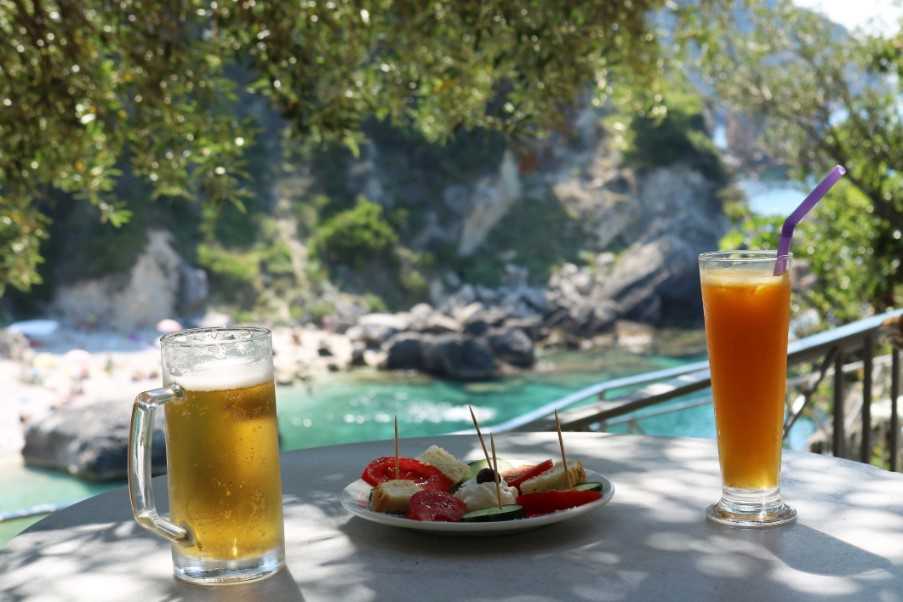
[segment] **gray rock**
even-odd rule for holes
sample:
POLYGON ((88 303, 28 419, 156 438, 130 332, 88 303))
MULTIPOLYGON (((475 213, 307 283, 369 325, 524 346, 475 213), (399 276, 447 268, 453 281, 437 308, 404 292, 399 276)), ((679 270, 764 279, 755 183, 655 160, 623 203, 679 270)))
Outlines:
POLYGON ((331 331, 337 333, 345 333, 357 323, 368 311, 363 304, 347 297, 343 295, 337 295, 330 301, 334 308, 333 316, 329 316, 331 331))
POLYGON ((178 289, 177 310, 182 314, 195 314, 202 311, 209 295, 209 287, 207 273, 203 270, 184 263, 180 268, 178 289))
MULTIPOLYGON (((715 192, 715 185, 697 172, 681 164, 652 170, 638 180, 637 185, 601 191, 589 188, 579 179, 567 178, 555 188, 556 195, 580 215, 585 227, 594 234, 597 253, 590 268, 566 263, 550 276, 548 295, 550 308, 542 314, 554 320, 554 324, 582 337, 610 329, 617 318, 653 324, 677 324, 698 323, 701 319, 697 258, 698 253, 716 248, 728 225, 715 192), (613 247, 623 249, 617 257, 605 249, 613 247)), ((613 180, 617 173, 599 174, 598 181, 613 180)))
POLYGON ((454 319, 441 313, 436 312, 430 315, 421 322, 416 322, 413 326, 416 330, 423 333, 436 334, 459 332, 462 328, 460 323, 454 319))
POLYGON ((367 348, 365 344, 359 341, 352 344, 351 358, 350 359, 349 365, 353 367, 359 367, 366 366, 366 354, 367 348))
POLYGON ((441 278, 434 278, 429 279, 428 290, 428 297, 431 302, 441 306, 443 300, 447 298, 447 289, 441 278))
POLYGON ((530 337, 521 330, 508 327, 491 330, 488 338, 491 349, 500 360, 514 366, 525 368, 531 367, 535 362, 534 345, 530 337))
POLYGON ((422 336, 414 333, 404 333, 395 336, 385 343, 384 347, 385 357, 383 368, 391 370, 422 370, 424 363, 424 345, 422 336))
POLYGON ((30 345, 26 336, 22 333, 8 330, 0 330, 0 358, 19 360, 25 357, 28 353, 30 349, 30 345))
POLYGON ((635 353, 640 353, 648 351, 651 347, 654 341, 655 332, 654 328, 646 324, 639 323, 625 320, 618 320, 614 326, 615 338, 618 345, 623 348, 635 353))
POLYGON ((529 272, 527 268, 512 264, 506 264, 504 268, 504 273, 502 279, 503 284, 507 287, 515 289, 527 286, 529 272))
POLYGON ((577 293, 581 295, 588 295, 593 286, 593 278, 591 273, 586 269, 582 269, 571 277, 571 282, 575 288, 577 293))
POLYGON ((581 340, 569 331, 559 327, 553 327, 544 340, 544 346, 550 348, 580 349, 581 340))
POLYGON ((409 311, 410 316, 413 321, 424 320, 428 319, 432 315, 434 314, 434 310, 432 306, 427 303, 418 303, 412 307, 409 311))
MULTIPOLYGON (((26 465, 59 470, 87 480, 102 481, 125 479, 127 475, 127 452, 131 410, 131 404, 120 400, 95 403, 89 406, 60 409, 42 420, 29 426, 25 434, 25 445, 22 452, 26 465)), ((153 439, 153 454, 152 459, 154 474, 165 473, 165 453, 163 431, 155 428, 153 439)))
POLYGON ((680 311, 687 320, 701 317, 697 255, 697 250, 682 239, 675 236, 666 236, 635 247, 623 254, 617 263, 611 276, 596 292, 599 297, 610 300, 616 305, 618 317, 655 324, 665 318, 661 309, 666 306, 680 311))
POLYGON ((610 252, 605 252, 598 254, 595 260, 595 269, 600 273, 606 273, 612 268, 615 263, 615 255, 610 252))
POLYGON ((461 323, 465 323, 475 316, 483 312, 486 308, 480 302, 474 302, 461 306, 457 306, 452 310, 451 314, 455 319, 461 323))
POLYGON ((363 328, 357 325, 351 327, 344 333, 353 343, 360 342, 366 344, 365 337, 365 332, 363 328))
POLYGON ((546 313, 549 308, 549 303, 547 298, 547 294, 545 289, 534 287, 524 287, 518 290, 518 294, 524 303, 536 312, 542 314, 546 313))
POLYGON ((511 150, 506 150, 496 176, 485 178, 477 182, 470 193, 470 212, 463 217, 461 235, 457 252, 462 256, 471 256, 484 241, 489 233, 521 196, 522 187, 515 157, 511 150))
POLYGON ((494 304, 497 300, 499 295, 495 289, 485 286, 479 285, 475 287, 475 291, 477 299, 485 304, 490 305, 494 304))
POLYGON ((443 277, 445 282, 449 289, 458 289, 462 284, 461 280, 457 274, 453 272, 449 271, 444 273, 443 277))
POLYGON ((128 272, 108 275, 92 280, 86 280, 59 286, 53 301, 54 308, 70 321, 77 324, 100 324, 124 331, 151 326, 161 320, 175 314, 179 295, 180 272, 184 262, 173 248, 171 235, 166 231, 148 231, 148 244, 128 272))
POLYGON ((459 334, 447 334, 431 337, 426 343, 423 350, 424 369, 435 375, 452 379, 469 381, 486 380, 497 376, 497 366, 491 349, 484 340, 469 337, 459 334))
POLYGON ((499 326, 504 323, 509 316, 508 312, 501 308, 495 307, 474 314, 463 323, 463 333, 474 336, 481 336, 487 333, 492 327, 499 326))
POLYGON ((524 332, 532 341, 536 341, 542 338, 543 332, 543 321, 541 317, 535 316, 511 319, 505 322, 506 327, 520 330, 524 332))
POLYGON ((370 347, 377 348, 384 344, 388 339, 401 332, 408 330, 411 324, 411 317, 407 314, 370 313, 361 317, 356 326, 346 331, 350 339, 362 341, 370 347))

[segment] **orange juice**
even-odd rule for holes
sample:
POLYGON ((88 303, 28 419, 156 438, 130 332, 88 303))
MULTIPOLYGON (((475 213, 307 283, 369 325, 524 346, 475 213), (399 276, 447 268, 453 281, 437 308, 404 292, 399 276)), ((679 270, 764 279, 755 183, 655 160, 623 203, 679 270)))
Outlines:
POLYGON ((779 485, 786 376, 786 364, 789 318, 790 284, 788 273, 774 277, 769 269, 738 265, 720 269, 703 269, 701 275, 707 341, 716 421, 720 463, 725 487, 748 489, 776 489, 779 485))

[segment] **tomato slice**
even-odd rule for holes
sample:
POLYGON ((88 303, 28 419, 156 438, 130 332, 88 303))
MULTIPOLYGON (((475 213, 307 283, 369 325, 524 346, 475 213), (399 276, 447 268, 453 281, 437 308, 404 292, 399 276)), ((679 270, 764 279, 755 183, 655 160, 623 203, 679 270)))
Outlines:
POLYGON ((578 506, 600 499, 602 494, 598 491, 555 490, 551 491, 539 492, 519 495, 516 502, 522 506, 528 517, 551 513, 555 511, 578 506))
POLYGON ((507 472, 503 476, 508 484, 510 486, 519 488, 524 481, 537 476, 549 470, 553 467, 553 460, 547 460, 537 465, 517 468, 507 472))
POLYGON ((436 468, 412 458, 402 457, 398 459, 398 472, 396 472, 396 460, 394 456, 376 458, 366 466, 361 476, 364 481, 373 486, 389 480, 398 479, 414 481, 424 490, 431 490, 447 492, 454 483, 436 468))
POLYGON ((416 493, 410 498, 409 507, 407 518, 423 521, 435 521, 458 522, 466 512, 466 506, 464 502, 449 493, 441 491, 428 491, 424 490, 416 493))

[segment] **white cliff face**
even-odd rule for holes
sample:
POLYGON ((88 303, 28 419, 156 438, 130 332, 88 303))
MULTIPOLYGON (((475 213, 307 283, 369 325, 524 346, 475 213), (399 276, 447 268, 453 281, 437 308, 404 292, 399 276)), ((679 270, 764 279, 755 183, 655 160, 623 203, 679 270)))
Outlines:
POLYGON ((67 320, 79 324, 91 324, 125 331, 153 325, 160 320, 174 315, 179 296, 180 273, 185 263, 172 247, 169 233, 162 231, 150 231, 148 235, 148 244, 128 273, 111 275, 59 287, 54 300, 55 307, 67 320))
POLYGON ((522 188, 517 166, 513 154, 509 148, 505 153, 496 176, 482 179, 477 183, 473 193, 475 197, 471 205, 472 209, 464 219, 463 226, 458 246, 458 253, 462 256, 470 256, 478 249, 492 229, 500 222, 515 203, 521 198, 522 188))

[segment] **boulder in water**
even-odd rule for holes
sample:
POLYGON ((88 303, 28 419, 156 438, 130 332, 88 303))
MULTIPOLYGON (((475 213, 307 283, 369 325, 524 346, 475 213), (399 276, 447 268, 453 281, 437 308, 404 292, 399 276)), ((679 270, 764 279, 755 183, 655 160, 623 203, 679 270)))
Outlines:
POLYGON ((423 336, 412 333, 398 334, 387 342, 384 347, 386 355, 384 363, 384 368, 392 370, 421 370, 423 365, 423 336))
POLYGON ((499 328, 491 331, 488 338, 492 350, 499 359, 511 365, 524 368, 531 367, 535 362, 534 346, 530 337, 521 330, 513 328, 499 328))
POLYGON ((433 337, 424 344, 423 351, 423 364, 426 371, 436 375, 453 379, 469 381, 490 379, 497 376, 497 366, 491 349, 485 341, 459 334, 444 334, 433 337))
POLYGON ((481 336, 487 333, 490 328, 503 324, 510 315, 504 309, 497 307, 492 307, 471 315, 464 323, 463 329, 466 334, 477 336, 481 336))
MULTIPOLYGON (((120 400, 94 403, 88 406, 64 408, 29 426, 25 434, 25 445, 22 452, 26 465, 59 470, 80 478, 93 481, 121 480, 127 478, 127 454, 131 409, 131 404, 120 400)), ((161 429, 155 429, 153 437, 153 454, 152 459, 154 474, 165 473, 165 454, 163 433, 161 429)))

